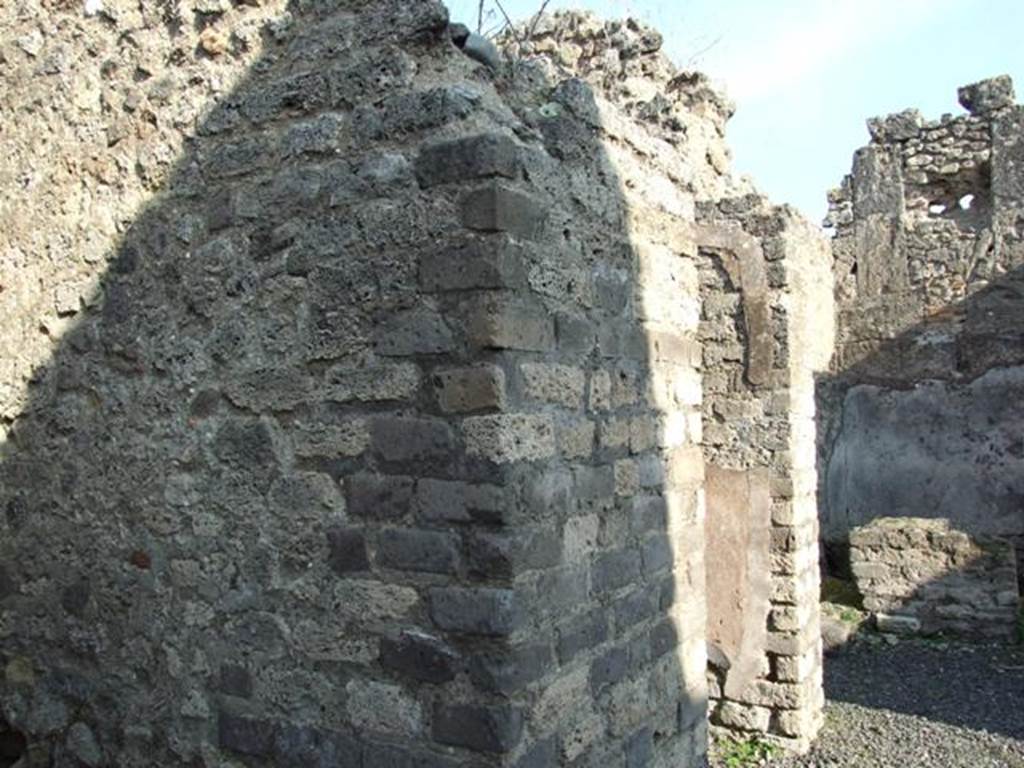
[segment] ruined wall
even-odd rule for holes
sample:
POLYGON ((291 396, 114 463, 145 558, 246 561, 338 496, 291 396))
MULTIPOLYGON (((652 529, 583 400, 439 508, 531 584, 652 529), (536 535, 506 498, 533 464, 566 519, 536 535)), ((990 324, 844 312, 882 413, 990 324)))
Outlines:
POLYGON ((573 15, 536 33, 576 45, 572 71, 546 57, 493 71, 457 51, 442 6, 431 2, 299 2, 255 7, 196 1, 137 10, 128 4, 83 16, 77 5, 4 10, 9 109, 27 124, 44 112, 50 131, 4 133, 15 176, 4 179, 5 327, 0 542, 1 725, 27 739, 27 764, 361 765, 699 765, 706 741, 705 620, 698 272, 693 200, 732 189, 720 134, 728 109, 699 77, 676 76, 650 30, 573 15))
POLYGON ((3 289, 0 486, 0 729, 27 741, 27 764, 197 764, 407 766, 699 765, 707 743, 705 529, 717 544, 713 589, 744 574, 740 608, 717 626, 742 649, 718 697, 718 722, 802 749, 818 727, 821 698, 816 602, 812 377, 830 337, 823 241, 787 209, 774 209, 730 175, 723 135, 732 108, 697 74, 677 71, 660 52, 661 38, 646 26, 574 13, 540 17, 525 43, 506 39, 507 62, 480 55, 435 1, 241 3, 35 3, 3 9, 4 107, 18 118, 4 126, 3 289), (747 495, 729 502, 730 472, 742 473, 747 495), (726 515, 705 521, 706 490, 726 515))
POLYGON ((716 701, 712 722, 734 730, 757 733, 793 749, 806 749, 821 724, 822 697, 818 581, 816 477, 814 431, 814 376, 826 367, 831 353, 833 313, 830 250, 820 234, 790 209, 775 207, 757 195, 702 204, 699 229, 702 308, 704 445, 707 477, 707 540, 711 693, 716 701))
MULTIPOLYGON (((709 87, 700 74, 679 72, 654 53, 661 42, 657 34, 638 25, 604 24, 584 15, 558 15, 540 20, 527 44, 512 44, 513 51, 541 56, 556 70, 577 73, 646 130, 625 134, 633 152, 611 149, 630 200, 638 192, 644 201, 633 221, 634 238, 652 229, 652 208, 696 204, 692 227, 672 245, 694 260, 685 273, 661 268, 647 270, 651 286, 662 286, 652 306, 668 305, 675 316, 695 310, 683 297, 699 290, 700 390, 702 421, 689 429, 705 451, 706 561, 709 618, 708 647, 719 674, 709 679, 716 704, 711 721, 742 736, 758 735, 795 750, 805 750, 819 727, 822 702, 818 613, 817 534, 815 490, 814 373, 825 368, 831 351, 833 312, 830 251, 822 235, 791 210, 776 208, 728 173, 728 152, 723 144, 725 122, 733 108, 709 87)), ((602 123, 616 135, 630 125, 609 115, 602 123)))
POLYGON ((822 516, 825 538, 841 540, 849 528, 882 516, 947 517, 957 529, 972 533, 1024 534, 1024 453, 1020 439, 1024 416, 1024 301, 1024 109, 1014 105, 1013 86, 1005 76, 961 89, 959 98, 970 114, 928 122, 913 110, 869 122, 873 143, 855 153, 853 172, 832 195, 828 223, 835 228, 834 246, 838 336, 831 376, 821 382, 822 516))
POLYGON ((1012 542, 1002 537, 969 534, 953 529, 948 520, 902 517, 898 518, 879 518, 850 532, 850 556, 852 573, 858 590, 864 599, 864 608, 872 613, 880 631, 910 634, 943 634, 976 639, 1012 641, 1016 637, 1020 599, 1017 581, 1016 553, 1012 542))
MULTIPOLYGON (((265 42, 285 33, 292 21, 283 1, 234 5, 217 0, 186 2, 110 2, 95 4, 104 11, 83 14, 83 2, 6 2, 0 9, 0 101, 6 119, 0 130, 0 183, 5 191, 0 203, 0 345, 0 439, 29 399, 28 384, 37 368, 45 367, 61 339, 85 305, 101 301, 100 279, 115 254, 113 247, 166 182, 216 98, 228 95, 259 58, 265 42)), ((186 237, 192 222, 182 221, 179 229, 186 237)))

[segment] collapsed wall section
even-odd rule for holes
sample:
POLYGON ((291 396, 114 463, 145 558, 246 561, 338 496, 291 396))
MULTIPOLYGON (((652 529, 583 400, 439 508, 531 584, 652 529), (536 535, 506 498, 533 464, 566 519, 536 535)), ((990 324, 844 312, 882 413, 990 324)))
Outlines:
POLYGON ((897 518, 879 518, 850 532, 850 558, 853 577, 865 609, 872 612, 878 629, 884 632, 911 634, 941 634, 985 641, 1011 641, 1016 637, 1020 604, 1016 556, 1013 544, 1005 538, 969 534, 953 529, 948 520, 901 517, 897 518))
POLYGON ((946 518, 961 532, 1019 537, 1024 533, 1024 468, 1019 437, 1024 416, 1024 355, 1021 335, 1024 288, 1024 109, 1014 104, 1012 82, 1004 76, 960 89, 960 100, 970 113, 929 122, 914 110, 868 122, 873 142, 855 154, 853 172, 831 196, 828 224, 835 228, 834 247, 838 336, 832 375, 820 386, 822 531, 827 540, 842 542, 850 529, 880 517, 901 516, 946 518))
POLYGON ((814 377, 827 366, 831 351, 833 315, 829 248, 823 237, 790 209, 774 207, 757 195, 701 205, 698 241, 703 303, 701 326, 703 361, 708 567, 710 693, 715 702, 711 722, 734 731, 759 734, 795 750, 805 750, 820 728, 823 704, 820 635, 814 411, 814 377))

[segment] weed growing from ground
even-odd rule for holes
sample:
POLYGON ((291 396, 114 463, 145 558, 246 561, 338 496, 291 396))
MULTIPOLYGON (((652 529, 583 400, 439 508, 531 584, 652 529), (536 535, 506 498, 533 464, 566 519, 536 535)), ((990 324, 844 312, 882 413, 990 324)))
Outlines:
POLYGON ((721 742, 719 748, 722 764, 728 768, 746 768, 750 766, 762 765, 772 757, 774 750, 772 746, 755 738, 741 741, 728 739, 721 742))

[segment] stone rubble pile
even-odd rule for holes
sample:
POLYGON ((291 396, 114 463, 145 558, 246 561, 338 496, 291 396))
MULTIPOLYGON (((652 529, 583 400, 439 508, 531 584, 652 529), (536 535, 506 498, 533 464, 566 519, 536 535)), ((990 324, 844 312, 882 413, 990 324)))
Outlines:
POLYGON ((953 528, 948 520, 902 517, 879 519, 850 531, 850 557, 852 572, 866 610, 873 612, 879 630, 915 634, 943 634, 984 639, 1012 640, 1016 635, 1020 596, 1018 588, 1016 555, 1013 540, 993 536, 972 536, 953 528))

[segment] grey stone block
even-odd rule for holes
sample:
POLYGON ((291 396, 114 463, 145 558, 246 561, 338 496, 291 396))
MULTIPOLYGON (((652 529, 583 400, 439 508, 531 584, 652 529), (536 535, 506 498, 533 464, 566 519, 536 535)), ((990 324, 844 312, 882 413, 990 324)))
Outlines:
POLYGON ((565 516, 569 511, 573 493, 573 476, 568 471, 557 469, 538 474, 531 469, 522 482, 522 494, 524 511, 532 517, 540 519, 548 519, 559 516, 565 516))
POLYGON ((626 675, 629 665, 629 657, 627 651, 622 648, 613 648, 603 654, 591 663, 589 677, 590 686, 594 696, 598 696, 607 687, 622 680, 626 675))
POLYGON ((103 753, 92 730, 84 722, 75 722, 69 730, 65 742, 67 748, 77 759, 80 765, 84 765, 88 768, 97 768, 104 763, 103 753))
POLYGON ((554 656, 548 643, 535 643, 524 646, 492 652, 485 652, 474 655, 469 667, 470 676, 474 683, 484 690, 508 696, 515 695, 531 683, 542 678, 555 667, 554 656))
POLYGON ((612 609, 617 627, 620 633, 643 622, 661 615, 660 600, 659 594, 646 585, 642 585, 639 589, 616 601, 612 609))
POLYGON ((437 312, 422 307, 394 315, 374 331, 375 346, 378 353, 384 356, 434 355, 452 351, 456 345, 454 334, 442 316, 437 312))
POLYGON ((396 520, 405 516, 411 509, 415 482, 410 477, 361 474, 349 477, 345 481, 347 497, 347 511, 352 516, 376 520, 396 520))
POLYGON ((477 346, 495 349, 510 349, 541 352, 554 348, 554 323, 541 306, 505 299, 486 299, 472 302, 466 307, 468 335, 471 342, 477 346))
POLYGON ((392 569, 435 573, 454 574, 458 571, 460 559, 458 548, 459 539, 454 534, 434 531, 395 529, 381 532, 378 538, 376 561, 379 566, 392 569))
POLYGON ((919 133, 925 122, 923 117, 917 109, 910 109, 883 117, 870 118, 867 122, 869 132, 873 140, 881 143, 893 141, 902 141, 914 137, 919 133))
POLYGON ((381 640, 379 659, 381 666, 415 680, 437 684, 454 679, 459 656, 454 650, 440 639, 417 631, 411 630, 403 632, 396 638, 386 637, 381 640))
POLYGON ((310 383, 308 375, 304 371, 294 368, 275 367, 255 371, 237 376, 225 385, 224 392, 230 402, 240 408, 245 408, 256 412, 265 411, 290 411, 310 397, 310 383))
POLYGON ((220 747, 240 754, 256 757, 270 756, 273 752, 275 733, 274 725, 266 720, 236 716, 222 711, 218 716, 218 742, 220 747))
POLYGON ((16 593, 17 589, 17 585, 10 571, 4 566, 0 564, 0 601, 16 593))
POLYGON ((628 668, 632 671, 639 670, 646 666, 651 660, 649 640, 643 633, 629 640, 627 647, 628 661, 628 668))
POLYGON ((626 273, 612 273, 610 274, 600 274, 595 277, 595 285, 598 307, 615 316, 621 316, 625 309, 633 289, 634 283, 626 273))
POLYGON ((360 530, 340 528, 333 528, 327 532, 328 548, 328 563, 330 567, 336 574, 340 575, 369 570, 369 561, 364 533, 360 530))
POLYGON ((432 734, 434 740, 440 743, 463 747, 481 752, 507 753, 517 745, 522 735, 523 727, 523 715, 520 709, 509 704, 492 706, 472 705, 451 705, 439 704, 434 707, 432 734))
POLYGON ((661 496, 641 496, 633 498, 630 525, 631 531, 638 534, 653 533, 659 533, 664 537, 667 531, 668 509, 666 499, 661 496))
POLYGON ((592 587, 595 594, 599 594, 624 587, 640 580, 640 565, 641 559, 640 552, 634 549, 621 549, 612 552, 608 552, 595 559, 592 566, 592 587))
POLYGON ((287 724, 278 725, 274 738, 274 765, 283 768, 359 768, 363 765, 361 747, 355 740, 342 734, 328 732, 307 726, 287 724))
POLYGON ((608 358, 622 358, 632 360, 646 361, 649 355, 647 340, 643 331, 631 324, 622 323, 620 319, 602 323, 598 329, 598 346, 602 356, 608 358))
POLYGON ((921 628, 921 623, 919 619, 913 616, 891 615, 881 613, 877 613, 874 618, 877 629, 881 632, 897 634, 914 634, 920 632, 921 628))
POLYGON ((429 590, 430 614, 436 624, 442 629, 487 636, 508 636, 525 624, 526 615, 521 596, 511 589, 486 588, 440 587, 429 590))
POLYGON ((80 579, 61 590, 60 602, 63 609, 69 614, 80 617, 84 614, 88 606, 91 594, 91 588, 87 579, 80 579))
POLYGON ((252 676, 246 667, 235 664, 225 664, 220 667, 219 688, 222 693, 239 698, 246 699, 251 698, 253 689, 252 676))
POLYGON ((560 564, 562 549, 561 537, 547 529, 533 530, 517 530, 513 532, 481 532, 473 534, 468 543, 468 564, 471 573, 488 578, 511 578, 529 570, 555 567, 560 564))
POLYGON ((651 629, 650 635, 651 657, 655 659, 659 658, 667 653, 674 651, 679 644, 678 631, 673 621, 667 619, 651 629))
POLYGON ((674 554, 672 546, 666 533, 662 533, 653 535, 644 541, 642 548, 642 567, 645 575, 650 575, 667 568, 671 568, 674 562, 674 554))
POLYGON ((559 628, 556 646, 559 660, 565 666, 579 653, 598 646, 605 642, 609 636, 609 631, 607 613, 604 608, 599 608, 572 620, 559 628))
POLYGON ((246 174, 269 165, 275 160, 273 148, 267 140, 259 138, 247 138, 239 141, 219 144, 212 148, 206 158, 203 166, 206 173, 210 178, 224 178, 246 174))
POLYGON ((597 342, 597 330, 594 324, 585 317, 561 313, 555 316, 557 346, 560 352, 578 357, 585 357, 593 350, 597 342))
POLYGON ((463 195, 460 203, 462 222, 467 228, 485 232, 507 232, 518 239, 534 240, 541 234, 546 218, 545 207, 540 201, 529 195, 501 183, 493 183, 473 190, 463 195))
POLYGON ((554 616, 568 615, 586 603, 588 595, 588 583, 586 570, 583 566, 576 568, 560 568, 541 572, 537 581, 536 602, 538 609, 554 616))
POLYGON ((442 755, 429 751, 425 748, 417 749, 397 747, 393 745, 377 744, 366 744, 364 750, 365 760, 363 764, 364 768, 478 768, 478 764, 474 762, 468 762, 459 758, 442 755))
POLYGON ((501 66, 502 60, 500 52, 493 42, 482 35, 470 32, 462 46, 463 52, 471 58, 493 69, 497 69, 501 66))
POLYGON ((626 768, 646 768, 651 764, 654 753, 653 735, 650 728, 646 727, 636 732, 626 739, 623 746, 625 757, 626 768))
POLYGON ((473 136, 428 145, 421 152, 416 161, 415 168, 417 178, 422 187, 427 188, 441 184, 471 180, 499 175, 513 180, 518 176, 520 164, 518 147, 511 138, 503 134, 481 134, 473 136))
POLYGON ((514 768, 558 768, 559 762, 559 751, 556 737, 551 737, 540 742, 532 747, 514 764, 514 768))
POLYGON ((306 121, 295 124, 288 129, 281 141, 281 152, 286 158, 304 155, 332 155, 340 151, 344 143, 346 123, 341 116, 328 114, 306 121))
POLYGON ((307 112, 327 106, 329 90, 327 81, 320 73, 303 73, 274 82, 268 83, 253 91, 241 108, 242 114, 254 122, 259 123, 281 116, 289 112, 307 112))
POLYGON ((444 413, 470 413, 480 411, 503 409, 507 403, 505 372, 501 368, 491 365, 480 365, 471 367, 441 370, 434 372, 432 379, 438 404, 444 413))
POLYGON ((378 106, 360 106, 353 112, 353 125, 354 139, 358 141, 371 141, 390 136, 413 133, 440 126, 467 117, 476 110, 481 100, 480 93, 462 84, 437 87, 424 91, 416 91, 389 96, 378 106))
POLYGON ((277 460, 273 442, 273 436, 265 421, 247 421, 229 420, 221 425, 214 438, 213 445, 214 452, 220 460, 228 464, 243 468, 257 470, 264 474, 276 464, 277 460))
POLYGON ((655 586, 659 594, 660 606, 663 611, 667 611, 675 604, 676 590, 677 590, 675 578, 674 574, 669 574, 661 579, 659 584, 655 586))
POLYGON ((406 463, 411 465, 420 464, 421 472, 423 463, 432 462, 448 463, 453 453, 455 445, 453 436, 448 425, 439 420, 432 420, 397 417, 381 417, 374 420, 372 430, 372 440, 375 451, 384 461, 406 463))
POLYGON ((583 500, 592 500, 613 497, 615 492, 614 468, 610 465, 592 466, 584 466, 575 468, 573 472, 573 487, 575 498, 583 500))
POLYGON ((520 288, 526 284, 526 277, 522 255, 517 247, 503 236, 473 240, 456 247, 424 255, 420 260, 419 281, 425 291, 440 292, 486 289, 520 288))
POLYGON ((420 517, 425 520, 435 522, 441 520, 456 522, 469 522, 474 521, 492 524, 505 524, 508 511, 508 503, 504 489, 498 486, 486 485, 472 485, 460 482, 429 479, 419 480, 417 488, 417 506, 420 517))

